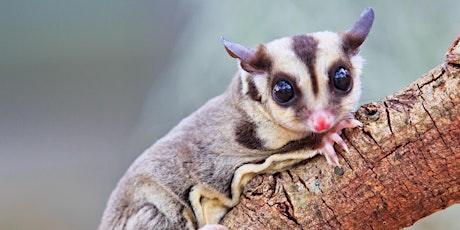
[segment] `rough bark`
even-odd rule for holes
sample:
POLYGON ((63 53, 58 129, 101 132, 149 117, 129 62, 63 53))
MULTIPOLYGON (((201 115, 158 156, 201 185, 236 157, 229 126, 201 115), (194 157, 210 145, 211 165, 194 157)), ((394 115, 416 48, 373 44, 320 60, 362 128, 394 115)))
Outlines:
POLYGON ((365 126, 345 131, 342 135, 350 148, 350 153, 345 153, 336 147, 343 168, 331 168, 320 155, 289 170, 271 175, 258 175, 250 181, 241 197, 241 202, 227 214, 222 223, 232 229, 398 229, 411 225, 417 220, 460 201, 460 36, 449 49, 445 63, 436 67, 407 87, 379 102, 364 105, 357 111, 356 116, 365 126))

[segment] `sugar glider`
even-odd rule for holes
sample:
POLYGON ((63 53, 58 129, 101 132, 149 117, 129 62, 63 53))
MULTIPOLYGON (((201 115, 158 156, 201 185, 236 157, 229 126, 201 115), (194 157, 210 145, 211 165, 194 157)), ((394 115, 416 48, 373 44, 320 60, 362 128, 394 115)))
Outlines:
POLYGON ((360 123, 353 118, 352 111, 357 105, 360 95, 360 77, 363 60, 359 55, 359 50, 373 25, 374 13, 372 8, 367 8, 352 28, 345 32, 320 32, 281 38, 268 43, 259 45, 253 49, 222 39, 223 45, 230 56, 239 60, 239 69, 224 93, 210 100, 198 110, 184 119, 166 135, 142 153, 128 169, 112 193, 98 229, 217 229, 224 226, 216 225, 229 209, 237 204, 243 188, 247 181, 257 174, 282 170, 294 164, 319 154, 323 154, 330 165, 339 165, 339 160, 333 148, 334 142, 347 151, 347 146, 339 135, 342 129, 357 127, 360 123))

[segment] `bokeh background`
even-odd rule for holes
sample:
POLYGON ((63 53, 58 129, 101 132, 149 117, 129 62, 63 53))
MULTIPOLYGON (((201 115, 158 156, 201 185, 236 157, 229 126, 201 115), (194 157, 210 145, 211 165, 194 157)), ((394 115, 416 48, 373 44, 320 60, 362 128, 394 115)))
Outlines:
MULTIPOLYGON (((372 102, 400 89, 442 61, 451 41, 460 33, 460 1, 404 1, 241 1, 197 1, 157 0, 153 1, 87 0, 72 1, 52 0, 19 0, 0 2, 0 229, 96 229, 110 192, 131 162, 146 148, 163 135, 182 118, 197 108, 207 100, 223 91, 236 70, 236 61, 228 56, 220 43, 220 36, 250 47, 281 37, 323 30, 342 31, 350 28, 366 6, 374 6, 376 14, 376 21, 368 39, 363 46, 362 53, 367 60, 363 76, 363 90, 362 103, 372 102)), ((460 229, 460 207, 456 206, 418 222, 412 229, 460 229)))

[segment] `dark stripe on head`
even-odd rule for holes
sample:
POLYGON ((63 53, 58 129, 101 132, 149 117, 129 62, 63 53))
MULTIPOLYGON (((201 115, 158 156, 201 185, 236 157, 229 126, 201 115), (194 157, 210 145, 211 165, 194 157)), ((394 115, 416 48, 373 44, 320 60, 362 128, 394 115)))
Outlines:
POLYGON ((252 78, 250 79, 248 79, 247 85, 248 83, 248 88, 247 95, 253 100, 259 102, 261 102, 261 96, 258 89, 257 88, 252 78))
POLYGON ((236 141, 240 144, 250 149, 263 149, 262 142, 257 135, 257 127, 255 123, 247 121, 242 121, 241 123, 237 125, 235 131, 236 141))
POLYGON ((311 79, 312 87, 315 97, 318 93, 318 82, 314 67, 316 59, 316 55, 318 47, 318 41, 314 38, 310 36, 306 35, 298 35, 293 37, 293 49, 295 53, 302 62, 307 66, 311 79))

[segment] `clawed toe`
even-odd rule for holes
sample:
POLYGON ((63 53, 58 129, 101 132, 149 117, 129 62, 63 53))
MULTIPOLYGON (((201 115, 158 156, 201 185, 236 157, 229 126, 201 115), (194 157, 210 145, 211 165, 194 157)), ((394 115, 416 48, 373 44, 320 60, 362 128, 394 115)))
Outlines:
POLYGON ((342 149, 348 153, 349 151, 348 147, 345 142, 340 136, 341 130, 345 128, 350 128, 361 127, 363 123, 353 118, 349 118, 351 119, 346 119, 341 121, 331 130, 323 137, 322 142, 323 155, 324 155, 328 163, 333 166, 340 166, 339 160, 337 155, 333 147, 334 143, 338 144, 342 149))
POLYGON ((333 141, 334 142, 338 144, 342 149, 348 153, 349 151, 348 147, 342 138, 336 133, 332 133, 331 136, 331 137, 333 141))
POLYGON ((336 166, 340 166, 340 163, 339 163, 337 154, 336 154, 332 144, 328 143, 324 145, 323 150, 324 151, 323 153, 329 165, 336 166))

